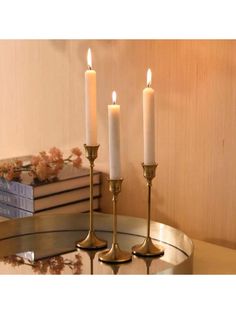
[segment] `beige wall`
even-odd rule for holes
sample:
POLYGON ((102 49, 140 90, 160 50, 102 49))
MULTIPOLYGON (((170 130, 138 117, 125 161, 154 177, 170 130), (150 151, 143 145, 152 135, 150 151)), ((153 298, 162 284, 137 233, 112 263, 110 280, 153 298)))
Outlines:
MULTIPOLYGON (((0 41, 0 158, 34 153, 55 145, 66 150, 78 144, 81 148, 84 141, 84 72, 86 68, 86 52, 88 47, 92 48, 98 83, 98 97, 99 141, 101 145, 96 167, 107 173, 108 164, 107 104, 111 102, 111 92, 114 88, 118 94, 118 101, 121 105, 122 131, 121 137, 124 184, 120 198, 119 213, 144 217, 146 213, 146 189, 140 164, 143 158, 142 123, 142 90, 145 85, 147 67, 151 67, 153 74, 153 86, 156 91, 157 152, 158 162, 157 177, 153 183, 153 207, 152 218, 181 229, 192 237, 236 248, 236 140, 236 41, 173 41, 0 41)), ((103 210, 109 211, 111 203, 105 180, 102 204, 103 210)))

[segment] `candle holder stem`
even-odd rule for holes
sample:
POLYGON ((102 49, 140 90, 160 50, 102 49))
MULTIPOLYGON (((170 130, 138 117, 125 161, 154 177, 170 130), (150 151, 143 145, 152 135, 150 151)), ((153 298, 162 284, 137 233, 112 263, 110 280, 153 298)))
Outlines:
POLYGON ((93 211, 93 178, 94 170, 93 172, 94 166, 94 160, 92 159, 90 163, 90 229, 93 233, 94 231, 94 220, 93 216, 94 218, 93 211))
POLYGON ((145 239, 142 244, 136 245, 132 248, 132 252, 134 255, 146 257, 156 257, 160 256, 164 254, 164 250, 161 246, 154 244, 150 236, 151 211, 151 197, 152 185, 152 181, 155 176, 157 164, 150 165, 146 165, 142 164, 143 168, 143 174, 147 181, 148 191, 148 207, 147 228, 147 235, 145 239))
POLYGON ((151 210, 151 193, 152 181, 150 180, 149 179, 147 183, 148 187, 148 213, 147 228, 147 236, 149 239, 150 235, 150 226, 151 210))
POLYGON ((117 194, 113 194, 112 200, 113 208, 113 243, 117 243, 117 199, 118 195, 117 194))
POLYGON ((81 249, 95 250, 105 248, 107 245, 107 241, 99 239, 96 235, 94 230, 93 199, 93 175, 94 161, 97 157, 97 153, 99 146, 100 145, 94 146, 89 146, 85 144, 84 145, 86 153, 86 158, 89 160, 90 164, 90 214, 89 229, 88 234, 85 239, 77 243, 77 247, 81 249))
POLYGON ((117 179, 119 180, 109 180, 109 189, 112 193, 113 194, 112 198, 113 208, 113 240, 111 248, 100 253, 99 256, 99 260, 106 263, 122 263, 130 261, 132 259, 132 255, 128 252, 121 250, 117 241, 117 204, 118 194, 120 193, 121 189, 122 179, 117 179))

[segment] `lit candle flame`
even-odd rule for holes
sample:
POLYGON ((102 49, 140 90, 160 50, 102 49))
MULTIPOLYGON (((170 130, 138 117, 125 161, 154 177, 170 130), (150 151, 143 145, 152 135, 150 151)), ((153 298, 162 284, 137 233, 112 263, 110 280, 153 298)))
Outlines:
POLYGON ((112 94, 112 103, 115 104, 116 104, 116 101, 117 95, 115 91, 113 91, 112 94))
POLYGON ((92 67, 92 59, 91 50, 89 47, 87 54, 87 61, 88 67, 91 71, 92 67))
POLYGON ((150 67, 147 71, 147 86, 150 87, 151 86, 152 78, 152 73, 150 67))

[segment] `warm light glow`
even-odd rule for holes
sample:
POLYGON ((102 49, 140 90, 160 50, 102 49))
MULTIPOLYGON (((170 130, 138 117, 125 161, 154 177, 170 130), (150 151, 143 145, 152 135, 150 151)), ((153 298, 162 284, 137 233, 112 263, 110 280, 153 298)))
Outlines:
POLYGON ((148 69, 147 74, 147 86, 150 87, 151 86, 152 78, 152 73, 150 69, 148 69))
POLYGON ((88 68, 91 69, 92 69, 92 59, 91 50, 89 47, 87 54, 87 60, 88 68))
POLYGON ((115 91, 113 91, 112 94, 112 103, 115 104, 116 104, 116 101, 117 95, 115 91))

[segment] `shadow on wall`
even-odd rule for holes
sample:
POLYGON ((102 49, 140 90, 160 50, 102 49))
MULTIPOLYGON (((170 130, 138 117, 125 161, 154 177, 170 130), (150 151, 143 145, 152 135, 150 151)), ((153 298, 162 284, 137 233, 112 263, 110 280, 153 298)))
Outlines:
POLYGON ((100 73, 103 69, 105 63, 109 62, 112 68, 110 72, 112 75, 113 71, 117 72, 121 65, 119 61, 126 58, 126 52, 128 48, 126 42, 119 40, 50 40, 52 47, 57 51, 61 53, 65 53, 69 49, 71 55, 75 56, 77 60, 79 60, 81 66, 85 71, 87 64, 86 66, 86 61, 87 51, 90 47, 92 51, 92 59, 93 67, 100 73))
POLYGON ((65 52, 68 41, 69 40, 50 40, 50 42, 55 49, 60 52, 63 53, 65 52))
POLYGON ((119 48, 119 54, 124 50, 125 46, 121 41, 109 40, 71 40, 67 39, 69 40, 51 40, 49 41, 53 47, 54 48, 59 52, 64 53, 69 46, 70 46, 74 47, 77 55, 79 59, 83 60, 83 62, 86 67, 86 57, 88 48, 92 48, 92 59, 95 66, 96 68, 96 60, 101 61, 105 59, 106 58, 111 57, 111 52, 108 48, 115 48, 113 49, 119 48))
POLYGON ((101 193, 100 204, 100 208, 101 212, 110 213, 112 213, 112 207, 111 194, 109 190, 107 178, 109 177, 109 174, 107 173, 101 172, 101 193))
MULTIPOLYGON (((133 216, 142 218, 147 219, 147 203, 148 191, 146 183, 146 180, 143 176, 142 168, 138 165, 139 166, 129 163, 124 165, 123 170, 124 173, 128 173, 127 166, 132 174, 132 181, 130 177, 125 177, 122 186, 122 191, 119 197, 119 202, 118 215, 122 215, 133 216), (138 209, 140 206, 144 209, 141 213, 136 211, 136 205, 138 209), (137 191, 139 191, 138 197, 137 195, 137 191)), ((163 197, 158 192, 158 187, 152 188, 152 199, 151 218, 152 220, 167 224, 175 228, 180 228, 179 224, 166 214, 167 213, 159 208, 163 208, 165 202, 163 197)), ((102 170, 101 175, 101 191, 100 208, 102 212, 108 213, 112 213, 112 196, 109 190, 109 185, 107 180, 109 176, 108 172, 104 173, 102 170)))
MULTIPOLYGON (((161 194, 159 187, 159 176, 158 171, 157 169, 156 176, 153 180, 152 184, 151 207, 151 219, 158 222, 163 223, 175 228, 180 229, 180 225, 173 218, 173 216, 168 216, 166 212, 166 202, 165 198, 163 194, 161 194)), ((145 208, 145 215, 147 215, 147 206, 148 190, 146 180, 143 176, 141 184, 144 196, 144 200, 143 205, 145 208)))
POLYGON ((153 219, 155 221, 159 221, 157 222, 163 223, 170 226, 180 230, 183 231, 180 227, 180 225, 170 217, 166 215, 166 213, 159 210, 154 206, 155 211, 155 215, 153 219))
POLYGON ((229 248, 236 249, 236 242, 228 241, 222 238, 204 238, 203 241, 209 242, 220 246, 224 246, 229 248))
MULTIPOLYGON (((148 191, 145 178, 143 178, 141 167, 137 166, 138 170, 136 168, 132 163, 127 164, 123 168, 128 167, 132 176, 132 182, 129 177, 125 178, 122 187, 122 191, 119 197, 118 215, 122 215, 133 216, 142 218, 147 219, 147 203, 148 191), (142 212, 136 210, 136 205, 138 209, 140 206, 143 208, 142 212), (137 196, 137 191, 140 193, 137 196)), ((152 195, 152 200, 151 219, 159 222, 164 223, 178 229, 180 228, 179 224, 168 216, 167 216, 165 212, 160 210, 160 207, 163 208, 164 198, 158 194, 157 190, 153 188, 152 195)), ((102 196, 100 202, 101 211, 107 213, 112 213, 112 196, 109 187, 107 179, 110 174, 102 172, 101 177, 101 192, 102 196)), ((125 169, 122 170, 126 173, 125 169)))

